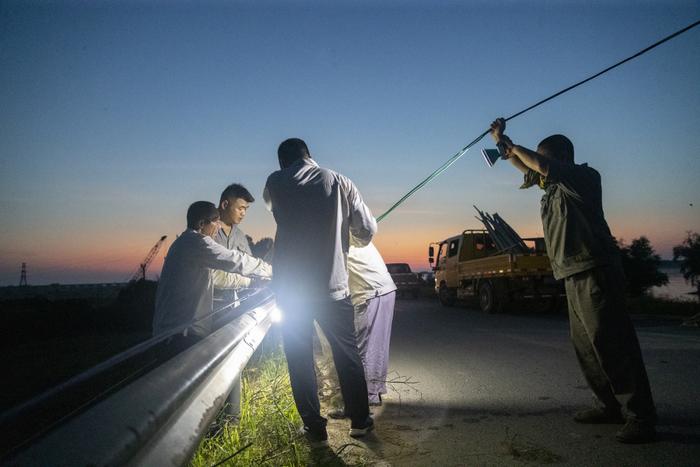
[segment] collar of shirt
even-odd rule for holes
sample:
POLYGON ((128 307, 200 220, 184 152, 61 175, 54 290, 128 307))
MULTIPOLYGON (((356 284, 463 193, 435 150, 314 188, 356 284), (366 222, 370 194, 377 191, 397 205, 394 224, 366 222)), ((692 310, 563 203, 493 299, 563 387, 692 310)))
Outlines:
POLYGON ((224 229, 222 228, 218 229, 217 237, 224 239, 228 239, 232 238, 235 232, 236 226, 235 224, 232 224, 228 235, 226 234, 224 229))
POLYGON ((353 183, 346 177, 332 170, 319 167, 313 159, 305 158, 296 161, 288 167, 269 175, 264 194, 266 205, 272 210, 277 226, 275 241, 275 273, 274 286, 278 296, 294 296, 317 299, 329 297, 334 301, 348 296, 348 277, 346 257, 349 245, 349 234, 353 233, 364 243, 368 243, 376 229, 376 223, 353 183))
MULTIPOLYGON (((234 238, 236 234, 236 231, 238 228, 236 224, 232 224, 228 236, 225 232, 223 228, 218 229, 217 235, 216 235, 218 239, 227 240, 231 241, 230 240, 234 238)), ((224 242, 225 245, 228 242, 224 242)))
POLYGON ((302 158, 296 161, 285 169, 282 170, 297 170, 303 166, 306 165, 310 165, 315 167, 319 167, 315 160, 314 160, 310 157, 306 158, 302 158))

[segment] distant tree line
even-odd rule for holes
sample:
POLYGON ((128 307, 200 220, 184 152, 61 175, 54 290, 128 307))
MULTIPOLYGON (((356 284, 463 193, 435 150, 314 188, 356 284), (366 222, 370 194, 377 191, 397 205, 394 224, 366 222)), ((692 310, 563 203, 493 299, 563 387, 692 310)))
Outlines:
POLYGON ((681 260, 680 268, 685 280, 690 282, 697 290, 700 299, 700 234, 692 232, 687 232, 687 238, 683 241, 681 245, 677 245, 673 249, 674 260, 681 260))
MULTIPOLYGON (((647 237, 642 236, 627 244, 622 240, 618 241, 622 262, 626 277, 628 293, 632 296, 641 296, 654 286, 662 286, 668 284, 668 276, 659 270, 662 262, 660 256, 656 253, 647 237)), ((700 291, 700 234, 688 232, 687 237, 682 244, 673 248, 674 261, 680 261, 680 269, 685 279, 700 291)))
POLYGON ((649 241, 644 235, 639 238, 632 240, 631 244, 626 244, 622 240, 618 242, 623 266, 625 272, 627 291, 631 296, 641 296, 652 287, 657 286, 662 286, 668 284, 668 276, 659 270, 661 263, 660 255, 656 254, 649 241))

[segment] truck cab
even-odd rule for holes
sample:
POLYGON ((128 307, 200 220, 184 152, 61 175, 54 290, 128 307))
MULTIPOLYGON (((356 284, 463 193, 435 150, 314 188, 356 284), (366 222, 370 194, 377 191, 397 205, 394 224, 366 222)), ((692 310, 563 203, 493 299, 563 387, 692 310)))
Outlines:
POLYGON ((483 230, 466 230, 460 235, 451 237, 437 244, 438 248, 437 253, 437 262, 434 267, 436 279, 436 290, 439 295, 439 288, 440 284, 449 284, 453 287, 456 287, 460 279, 458 266, 461 262, 477 258, 482 258, 488 256, 497 252, 496 248, 487 231, 483 230))
POLYGON ((528 251, 516 253, 499 250, 488 231, 471 229, 464 231, 460 234, 430 245, 429 250, 429 259, 435 273, 435 290, 442 304, 448 306, 454 304, 456 300, 478 298, 481 309, 488 312, 500 311, 513 301, 525 298, 545 299, 555 299, 563 294, 562 286, 554 281, 548 257, 546 256, 543 237, 521 239, 528 244, 528 251))

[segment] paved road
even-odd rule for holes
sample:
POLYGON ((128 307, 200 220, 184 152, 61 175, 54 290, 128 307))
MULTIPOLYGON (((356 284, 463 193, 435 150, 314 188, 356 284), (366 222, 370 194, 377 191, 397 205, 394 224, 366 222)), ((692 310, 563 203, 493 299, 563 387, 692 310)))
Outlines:
POLYGON ((568 322, 565 315, 522 313, 489 315, 464 307, 445 309, 432 299, 397 301, 391 352, 389 379, 395 380, 383 406, 375 414, 378 426, 375 436, 364 443, 374 460, 387 465, 520 465, 524 463, 597 466, 700 465, 700 399, 700 333, 697 328, 681 328, 674 322, 647 319, 635 320, 660 417, 659 442, 638 446, 621 445, 613 440, 617 425, 591 426, 576 424, 571 420, 573 412, 590 404, 591 396, 579 371, 568 336, 568 322))

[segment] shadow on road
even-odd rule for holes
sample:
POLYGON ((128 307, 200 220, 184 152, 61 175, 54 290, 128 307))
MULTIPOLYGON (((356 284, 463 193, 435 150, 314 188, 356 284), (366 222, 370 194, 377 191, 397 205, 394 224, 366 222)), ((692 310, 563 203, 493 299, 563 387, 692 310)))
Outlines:
MULTIPOLYGON (((686 445, 700 445, 700 434, 694 433, 685 433, 671 432, 659 431, 657 434, 657 442, 665 442, 681 444, 686 445)), ((687 426, 698 426, 697 421, 692 425, 687 426)))
POLYGON ((614 441, 614 435, 621 425, 584 425, 573 423, 572 416, 581 406, 571 405, 537 408, 524 404, 490 404, 471 407, 439 405, 413 401, 406 403, 387 401, 375 414, 378 423, 375 435, 360 442, 363 448, 375 458, 402 465, 448 464, 456 462, 513 465, 523 462, 542 464, 601 462, 599 465, 614 465, 621 449, 637 449, 628 454, 642 465, 655 465, 671 451, 678 453, 680 459, 689 459, 700 444, 700 420, 689 417, 661 417, 657 442, 638 448, 625 447, 614 441))

